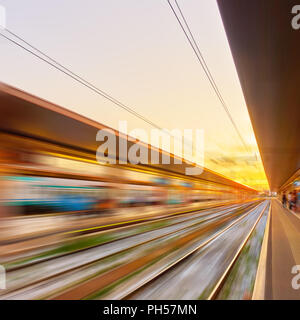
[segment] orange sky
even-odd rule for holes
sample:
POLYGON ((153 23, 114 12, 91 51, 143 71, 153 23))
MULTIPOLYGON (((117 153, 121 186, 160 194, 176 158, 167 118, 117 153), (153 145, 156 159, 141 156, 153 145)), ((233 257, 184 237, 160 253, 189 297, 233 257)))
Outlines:
MULTIPOLYGON (((243 146, 229 119, 211 87, 205 75, 166 1, 129 0, 125 1, 115 0, 90 0, 88 7, 85 2, 70 0, 56 0, 44 2, 33 0, 22 2, 15 0, 0 0, 0 4, 5 6, 7 14, 7 27, 63 64, 160 126, 169 129, 203 129, 205 133, 205 166, 230 178, 255 188, 263 189, 268 187, 247 109, 216 2, 212 0, 201 0, 179 1, 201 50, 229 109, 247 145, 247 151, 243 146)), ((109 126, 117 128, 119 120, 128 120, 129 130, 136 128, 152 129, 149 125, 138 119, 87 89, 18 48, 0 39, 1 52, 0 67, 1 71, 0 80, 51 101, 109 126)))

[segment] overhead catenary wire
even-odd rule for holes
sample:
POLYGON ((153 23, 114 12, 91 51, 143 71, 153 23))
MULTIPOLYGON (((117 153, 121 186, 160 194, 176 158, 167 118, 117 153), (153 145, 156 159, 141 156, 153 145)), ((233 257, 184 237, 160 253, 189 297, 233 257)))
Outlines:
POLYGON ((34 46, 22 38, 6 28, 4 30, 8 33, 16 38, 21 41, 32 49, 39 53, 38 54, 27 48, 13 39, 12 39, 1 32, 0 31, 0 35, 12 43, 16 45, 49 65, 62 72, 73 79, 96 93, 100 95, 114 104, 125 110, 141 120, 158 129, 169 134, 168 130, 165 129, 138 113, 133 109, 121 102, 105 92, 72 71, 34 46), (42 54, 45 58, 41 57, 42 54))
MULTIPOLYGON (((176 140, 180 139, 172 134, 168 129, 162 127, 138 113, 133 109, 121 102, 104 91, 100 89, 85 79, 81 76, 72 71, 71 69, 66 67, 62 64, 50 56, 15 33, 6 28, 3 29, 12 36, 21 41, 27 46, 33 50, 28 49, 28 48, 0 32, 0 36, 4 37, 7 40, 21 48, 27 52, 51 66, 57 70, 60 71, 91 90, 96 93, 100 95, 114 104, 118 106, 153 127, 167 134, 176 140), (32 50, 36 51, 37 53, 33 52, 32 50)), ((186 146, 192 147, 192 142, 185 140, 186 146)))
POLYGON ((185 17, 177 1, 175 0, 175 3, 183 22, 182 22, 172 4, 170 0, 167 1, 171 9, 186 37, 195 54, 205 73, 213 89, 225 111, 236 132, 246 151, 250 153, 246 143, 243 138, 224 100, 212 75, 207 64, 203 55, 196 41, 185 17), (185 29, 184 24, 186 27, 185 29))
MULTIPOLYGON (((211 73, 203 55, 197 43, 184 15, 182 10, 179 5, 177 0, 174 0, 176 5, 190 36, 192 41, 195 46, 197 53, 195 51, 195 53, 204 71, 214 89, 216 94, 218 97, 234 128, 241 141, 243 146, 247 152, 251 154, 252 153, 249 149, 240 132, 223 98, 213 77, 211 73), (199 56, 197 56, 198 52, 199 56)), ((188 36, 184 29, 173 8, 168 0, 169 4, 181 27, 184 32, 186 37, 188 38, 188 36)), ((255 166, 258 171, 259 169, 257 163, 255 161, 255 166)), ((189 44, 193 47, 191 43, 189 44)))
MULTIPOLYGON (((173 135, 167 129, 163 128, 149 119, 140 114, 130 107, 116 99, 112 96, 94 85, 65 66, 42 51, 36 47, 32 45, 21 37, 4 27, 4 31, 6 32, 23 43, 24 45, 13 39, 0 32, 0 36, 26 51, 42 61, 68 76, 82 85, 88 88, 109 101, 128 112, 134 116, 147 123, 153 127, 158 129, 168 134, 173 137, 173 135), (29 47, 33 50, 31 50, 25 46, 29 47)), ((182 15, 183 17, 192 39, 191 45, 194 50, 196 49, 195 53, 198 59, 201 61, 201 56, 202 56, 204 68, 202 69, 206 70, 208 79, 211 79, 212 81, 211 85, 216 89, 216 93, 220 100, 224 101, 220 93, 218 94, 219 91, 210 72, 198 46, 191 32, 189 27, 183 14, 182 15), (192 42, 194 43, 195 49, 192 44, 192 42)), ((239 133, 239 131, 233 120, 229 111, 225 103, 224 102, 223 108, 228 110, 228 115, 236 129, 242 141, 244 140, 239 133)), ((188 36, 183 27, 179 19, 177 20, 181 25, 189 41, 188 36)), ((181 10, 176 0, 175 0, 178 8, 181 12, 181 10)), ((247 149, 245 142, 244 145, 247 149)), ((175 140, 177 138, 174 136, 175 140)))
MULTIPOLYGON (((0 35, 12 43, 18 46, 29 53, 56 69, 62 72, 76 81, 113 103, 123 109, 130 113, 136 117, 161 131, 173 136, 167 129, 163 128, 135 111, 135 110, 129 107, 94 85, 62 64, 21 37, 15 33, 4 27, 4 29, 7 33, 19 40, 32 49, 38 53, 36 53, 0 32, 0 35), (44 58, 40 56, 41 54, 44 58)), ((178 4, 176 0, 176 5, 180 11, 183 18, 197 50, 200 56, 204 60, 204 64, 203 68, 209 79, 212 78, 212 86, 216 88, 216 92, 220 99, 223 100, 216 86, 204 59, 186 21, 178 4)), ((175 11, 174 12, 190 43, 190 41, 175 11)), ((196 51, 195 52, 201 64, 203 63, 199 58, 196 51)), ((168 1, 172 9, 173 9, 169 1, 168 1)), ((195 50, 191 42, 193 50, 195 50)), ((231 119, 235 126, 233 119, 231 118, 231 119)), ((229 117, 232 116, 228 113, 229 117)), ((176 139, 178 137, 173 137, 176 139)))

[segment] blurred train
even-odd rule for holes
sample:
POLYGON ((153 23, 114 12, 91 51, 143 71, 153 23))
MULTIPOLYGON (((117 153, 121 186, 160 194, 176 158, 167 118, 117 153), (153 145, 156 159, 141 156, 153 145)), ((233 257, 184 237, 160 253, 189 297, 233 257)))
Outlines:
POLYGON ((71 212, 89 212, 93 213, 114 210, 118 208, 164 205, 170 206, 194 203, 203 201, 226 200, 241 200, 249 196, 247 192, 228 186, 208 181, 203 181, 168 173, 150 170, 146 171, 134 167, 102 166, 98 164, 65 157, 21 150, 10 149, 2 150, 1 168, 10 173, 8 174, 3 172, 0 178, 1 206, 9 213, 15 215, 40 214, 71 212))
MULTIPOLYGON (((100 213, 104 211, 111 211, 121 208, 159 206, 180 206, 205 201, 219 201, 241 200, 258 195, 256 191, 205 169, 200 176, 185 176, 185 167, 191 165, 184 162, 180 165, 137 165, 127 164, 101 165, 96 160, 96 152, 98 145, 96 138, 98 130, 106 127, 89 119, 0 82, 0 102, 1 106, 0 129, 0 216, 13 215, 28 215, 54 213, 82 212, 100 213)), ((117 134, 119 140, 125 139, 117 134)))

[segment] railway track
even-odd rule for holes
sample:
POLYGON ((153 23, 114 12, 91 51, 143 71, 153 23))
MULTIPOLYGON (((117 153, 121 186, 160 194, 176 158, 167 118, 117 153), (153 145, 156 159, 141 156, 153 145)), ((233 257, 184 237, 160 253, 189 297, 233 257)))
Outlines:
MULTIPOLYGON (((165 237, 169 236, 174 237, 178 236, 180 232, 182 233, 192 232, 199 228, 199 224, 204 223, 208 223, 212 220, 217 220, 221 215, 227 219, 233 218, 231 213, 236 211, 236 214, 242 214, 237 211, 242 209, 241 207, 245 210, 250 206, 246 204, 246 206, 238 206, 238 208, 231 208, 227 210, 222 210, 216 215, 216 210, 212 213, 207 213, 203 215, 203 211, 199 217, 200 221, 196 221, 187 226, 182 225, 180 229, 179 227, 174 235, 174 230, 169 230, 169 232, 157 236, 147 240, 139 243, 135 243, 131 246, 105 255, 88 260, 83 258, 80 264, 74 265, 72 263, 72 266, 67 268, 63 268, 52 273, 48 273, 40 278, 35 277, 26 283, 19 282, 19 286, 11 287, 9 291, 0 297, 6 299, 22 297, 26 296, 26 292, 32 291, 34 289, 38 289, 39 287, 43 287, 48 283, 54 281, 59 277, 67 276, 74 272, 79 271, 83 268, 92 267, 97 263, 106 258, 112 257, 118 254, 124 253, 141 246, 147 244, 152 243, 158 240, 161 241, 165 237), (208 216, 215 214, 211 217, 208 216)), ((177 226, 183 223, 191 222, 195 220, 195 216, 192 216, 187 219, 183 221, 178 222, 171 227, 177 226)), ((21 269, 20 272, 24 272, 21 269)))
POLYGON ((267 205, 262 211, 247 235, 246 236, 244 240, 239 247, 235 255, 215 286, 210 294, 208 298, 208 300, 215 300, 223 287, 230 273, 241 254, 243 250, 248 242, 255 229, 262 217, 265 212, 269 207, 269 205, 267 205))
POLYGON ((115 242, 116 241, 124 240, 142 233, 144 234, 151 231, 146 231, 142 229, 145 228, 150 227, 157 223, 166 223, 166 225, 159 228, 162 229, 167 227, 174 226, 191 221, 197 221, 196 219, 200 218, 201 219, 219 212, 218 216, 222 214, 225 214, 237 208, 242 208, 253 205, 250 203, 248 204, 230 206, 226 209, 221 210, 217 208, 202 211, 202 210, 188 213, 180 218, 169 217, 143 222, 138 225, 141 229, 137 232, 136 230, 137 226, 122 226, 115 230, 100 231, 92 235, 83 235, 74 237, 67 240, 62 245, 71 247, 74 243, 86 240, 90 238, 96 239, 96 238, 113 234, 117 234, 119 235, 115 238, 100 244, 87 245, 82 248, 69 250, 69 252, 61 253, 51 254, 56 249, 51 248, 47 251, 43 251, 22 256, 21 258, 9 260, 1 263, 5 265, 7 271, 13 271, 22 269, 22 268, 35 265, 39 263, 80 252, 102 245, 115 242), (134 233, 129 233, 131 229, 134 233), (51 253, 49 255, 45 255, 49 252, 51 253))
MULTIPOLYGON (((188 252, 159 270, 153 270, 147 274, 146 272, 140 277, 140 281, 138 280, 127 283, 114 292, 103 297, 105 299, 144 299, 143 292, 148 291, 153 282, 157 281, 167 273, 171 271, 190 258, 195 252, 205 248, 209 244, 228 230, 245 218, 246 217, 240 217, 224 229, 208 239, 203 243, 188 252)), ((228 264, 214 285, 205 299, 210 300, 218 299, 218 295, 226 282, 228 277, 241 253, 249 240, 255 229, 265 212, 269 207, 269 203, 267 203, 262 210, 240 245, 235 252, 234 256, 228 264)), ((159 297, 148 295, 148 297, 152 299, 156 299, 159 297)), ((249 215, 255 208, 248 212, 249 215)), ((171 283, 169 287, 173 287, 171 283)))
MULTIPOLYGON (((52 299, 73 299, 94 298, 95 291, 102 289, 106 292, 106 287, 115 282, 122 280, 122 278, 127 277, 144 268, 149 264, 151 265, 154 261, 161 259, 168 264, 163 270, 163 272, 167 271, 169 268, 178 263, 183 259, 190 255, 198 249, 197 241, 202 234, 203 236, 203 230, 197 230, 179 239, 174 241, 170 244, 165 246, 161 246, 146 256, 137 259, 127 264, 113 270, 103 275, 96 277, 85 283, 69 290, 67 290, 61 294, 52 296, 52 299), (177 253, 172 252, 175 247, 182 248, 187 251, 182 258, 178 259, 177 253), (174 258, 175 253, 175 263, 170 263, 169 258, 170 256, 174 258), (163 260, 167 258, 167 261, 163 260)), ((221 220, 216 224, 210 226, 210 231, 222 226, 223 230, 218 232, 207 241, 202 242, 203 246, 214 239, 220 234, 229 228, 243 217, 238 217, 233 223, 231 219, 221 220), (225 222, 229 222, 229 226, 224 226, 225 222)), ((243 215, 249 215, 255 208, 244 213, 243 215)), ((159 276, 162 272, 159 271, 155 276, 159 276)), ((148 281, 152 281, 151 277, 148 281)), ((205 231, 208 231, 208 227, 205 231)), ((143 286, 145 284, 144 280, 143 286)))
MULTIPOLYGON (((31 256, 36 255, 62 243, 68 243, 79 238, 84 238, 84 235, 88 237, 94 235, 96 236, 103 233, 110 232, 116 229, 121 230, 121 228, 127 228, 139 226, 159 221, 164 221, 173 219, 177 217, 194 215, 198 212, 204 212, 208 210, 219 210, 221 205, 216 205, 212 207, 202 208, 196 208, 188 210, 174 212, 157 216, 146 217, 139 219, 123 221, 117 223, 100 225, 98 226, 92 226, 88 228, 84 228, 54 232, 32 237, 17 240, 16 242, 6 241, 7 242, 0 241, 0 250, 4 250, 9 253, 7 256, 0 254, 2 264, 6 264, 23 259, 29 260, 27 258, 31 256), (42 245, 40 243, 38 249, 32 249, 32 244, 24 248, 24 244, 31 243, 32 241, 36 241, 47 237, 47 242, 42 245), (19 248, 22 248, 11 254, 11 251, 16 251, 14 249, 6 247, 10 245, 16 246, 20 242, 19 248), (61 235, 62 237, 57 238, 57 235, 61 235)), ((236 203, 227 205, 224 207, 233 207, 241 205, 241 204, 236 203)), ((6 267, 10 269, 10 266, 6 267)))
MULTIPOLYGON (((54 230, 50 232, 46 232, 39 234, 15 238, 10 240, 0 240, 0 246, 14 244, 37 239, 41 239, 47 237, 56 235, 60 235, 79 234, 83 233, 90 234, 88 233, 98 232, 95 230, 108 230, 124 226, 128 226, 137 225, 142 223, 149 222, 156 220, 164 219, 169 217, 171 218, 178 215, 182 215, 196 212, 202 210, 207 210, 222 207, 227 205, 223 203, 218 204, 208 205, 207 207, 193 208, 178 211, 178 210, 173 211, 165 214, 154 215, 149 217, 143 217, 138 219, 122 220, 115 221, 114 223, 106 224, 106 223, 98 225, 88 224, 83 228, 75 229, 77 228, 69 227, 58 230, 54 230)), ((94 217, 103 215, 99 212, 88 213, 84 212, 77 212, 75 213, 47 214, 43 215, 36 215, 20 217, 14 217, 15 220, 19 220, 24 219, 26 220, 38 218, 61 217, 72 217, 85 216, 85 214, 92 214, 94 217)))

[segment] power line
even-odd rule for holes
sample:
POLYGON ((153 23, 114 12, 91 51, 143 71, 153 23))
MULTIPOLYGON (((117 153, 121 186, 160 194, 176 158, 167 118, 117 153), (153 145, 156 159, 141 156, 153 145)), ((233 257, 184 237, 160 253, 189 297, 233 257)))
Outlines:
POLYGON ((34 52, 7 36, 0 32, 0 35, 12 43, 23 49, 49 65, 62 72, 73 79, 106 99, 140 119, 154 127, 169 134, 171 134, 167 130, 161 127, 145 117, 138 113, 133 109, 127 106, 113 97, 102 90, 98 88, 83 78, 64 66, 60 63, 31 44, 19 36, 9 30, 5 28, 8 33, 20 40, 28 46, 39 53, 39 54, 34 52), (40 54, 44 56, 45 58, 41 57, 40 54), (46 60, 49 59, 50 61, 46 60))
MULTIPOLYGON (((169 130, 160 126, 138 113, 134 110, 126 105, 105 92, 94 85, 68 68, 63 65, 36 47, 31 44, 27 41, 13 32, 5 28, 5 31, 14 37, 21 41, 32 49, 40 54, 34 52, 12 39, 0 32, 0 35, 12 43, 23 49, 37 58, 41 60, 59 71, 63 72, 66 75, 70 77, 74 80, 78 82, 116 105, 155 128, 156 128, 172 137, 178 141, 178 137, 173 135, 169 130), (39 54, 44 56, 45 58, 41 57, 39 54)), ((192 145, 191 141, 187 141, 187 145, 192 145)))
POLYGON ((204 57, 196 41, 184 15, 177 1, 175 0, 175 3, 184 22, 182 23, 174 8, 169 0, 167 0, 169 5, 179 24, 185 35, 195 54, 205 73, 212 87, 223 107, 232 124, 242 143, 247 152, 251 153, 250 152, 231 114, 223 98, 213 77, 208 67, 204 57), (184 28, 183 23, 187 29, 184 28))

